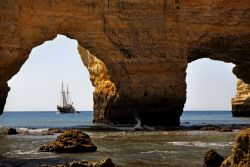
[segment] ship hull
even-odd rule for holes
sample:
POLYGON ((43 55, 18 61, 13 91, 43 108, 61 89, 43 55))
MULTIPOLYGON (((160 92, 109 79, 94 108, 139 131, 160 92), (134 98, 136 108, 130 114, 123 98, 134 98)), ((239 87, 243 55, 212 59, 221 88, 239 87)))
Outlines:
POLYGON ((72 106, 68 106, 60 107, 62 106, 57 106, 57 110, 61 113, 75 113, 76 112, 74 108, 72 106))

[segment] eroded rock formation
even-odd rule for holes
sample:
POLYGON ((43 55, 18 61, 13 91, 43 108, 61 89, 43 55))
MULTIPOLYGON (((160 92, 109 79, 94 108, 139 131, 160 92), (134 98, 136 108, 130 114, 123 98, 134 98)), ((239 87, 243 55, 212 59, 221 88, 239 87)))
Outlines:
POLYGON ((223 157, 214 150, 212 149, 210 150, 206 152, 205 151, 204 158, 204 162, 207 167, 220 167, 221 163, 224 161, 224 157, 223 157))
POLYGON ((114 164, 111 158, 105 158, 103 159, 102 159, 98 161, 88 161, 84 160, 80 161, 74 161, 67 163, 63 165, 62 164, 54 165, 41 165, 38 167, 119 167, 115 164, 114 164))
POLYGON ((53 143, 47 144, 42 145, 39 149, 39 151, 43 152, 47 152, 66 153, 71 153, 90 152, 94 152, 98 149, 97 148, 93 143, 90 137, 86 134, 79 130, 71 129, 72 130, 68 130, 59 135, 53 143))
POLYGON ((110 123, 109 122, 107 118, 108 115, 105 115, 108 109, 109 103, 113 103, 114 99, 118 97, 115 84, 111 81, 110 82, 110 77, 108 73, 107 69, 105 65, 101 60, 97 59, 94 55, 90 54, 88 50, 80 46, 78 46, 78 50, 81 56, 81 58, 84 64, 87 68, 89 72, 90 76, 90 79, 95 89, 93 97, 94 99, 94 112, 95 110, 94 117, 94 122, 110 123))
POLYGON ((95 113, 95 121, 107 123, 134 123, 137 116, 143 124, 154 125, 178 125, 186 98, 186 85, 185 80, 187 63, 200 58, 206 57, 236 64, 233 72, 246 83, 250 83, 250 4, 248 0, 235 1, 219 0, 212 1, 208 0, 79 0, 75 1, 67 0, 21 0, 0 0, 0 94, 0 106, 2 110, 9 90, 7 81, 18 72, 23 63, 27 60, 32 49, 46 41, 55 38, 57 34, 62 34, 77 40, 81 48, 87 49, 92 57, 89 64, 85 62, 93 76, 99 76, 91 79, 94 86, 98 87, 94 93, 95 113), (92 63, 98 63, 104 73, 97 75, 95 67, 92 63))
POLYGON ((231 153, 228 158, 224 161, 223 162, 220 167, 249 167, 250 165, 250 128, 249 128, 242 131, 237 135, 234 146, 233 147, 231 153))
POLYGON ((250 117, 250 84, 247 84, 242 81, 243 80, 238 80, 237 87, 237 91, 236 98, 235 96, 232 100, 232 110, 233 116, 245 116, 250 117))

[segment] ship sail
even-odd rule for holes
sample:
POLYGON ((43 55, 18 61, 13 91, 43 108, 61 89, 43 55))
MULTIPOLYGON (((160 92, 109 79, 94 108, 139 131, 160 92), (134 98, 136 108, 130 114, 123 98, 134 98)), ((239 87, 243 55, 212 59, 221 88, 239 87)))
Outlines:
POLYGON ((75 109, 73 105, 73 102, 71 102, 69 90, 68 86, 67 85, 67 89, 65 93, 63 82, 62 84, 62 88, 61 93, 62 103, 61 105, 57 105, 57 110, 61 113, 74 113, 75 111, 75 109))

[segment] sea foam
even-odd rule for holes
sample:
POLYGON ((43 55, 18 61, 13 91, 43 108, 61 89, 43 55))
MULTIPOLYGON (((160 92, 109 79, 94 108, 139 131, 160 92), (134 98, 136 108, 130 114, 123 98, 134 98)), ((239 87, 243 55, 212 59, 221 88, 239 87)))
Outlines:
POLYGON ((187 142, 173 141, 175 142, 167 142, 165 143, 177 146, 195 147, 229 147, 233 145, 233 142, 214 142, 210 143, 204 142, 199 141, 187 142))

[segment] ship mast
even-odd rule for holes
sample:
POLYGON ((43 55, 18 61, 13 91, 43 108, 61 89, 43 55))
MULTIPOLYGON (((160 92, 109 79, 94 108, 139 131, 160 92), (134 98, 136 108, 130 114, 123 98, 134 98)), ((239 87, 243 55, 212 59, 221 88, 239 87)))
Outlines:
POLYGON ((67 105, 67 101, 65 95, 64 87, 63 86, 63 82, 62 84, 62 93, 63 103, 63 107, 67 105))
POLYGON ((66 98, 68 103, 70 103, 69 100, 69 92, 68 85, 67 83, 67 87, 66 98))

